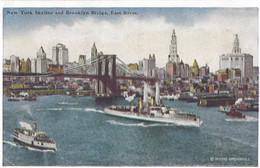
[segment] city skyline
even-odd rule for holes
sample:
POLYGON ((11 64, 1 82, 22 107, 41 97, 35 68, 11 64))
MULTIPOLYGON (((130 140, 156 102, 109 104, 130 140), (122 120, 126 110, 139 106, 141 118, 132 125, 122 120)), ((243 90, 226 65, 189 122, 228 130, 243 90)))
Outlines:
POLYGON ((36 53, 42 45, 49 59, 52 57, 52 47, 59 43, 63 43, 68 49, 70 62, 78 60, 78 55, 85 55, 89 60, 91 53, 91 47, 95 41, 97 50, 107 54, 115 54, 126 63, 136 63, 144 58, 148 58, 149 54, 155 54, 157 67, 165 67, 168 60, 169 50, 173 28, 177 36, 178 54, 184 63, 191 65, 195 58, 200 66, 204 66, 207 62, 213 72, 219 68, 218 60, 220 55, 232 52, 233 42, 235 37, 234 34, 239 34, 241 52, 250 54, 254 56, 254 66, 258 66, 258 47, 257 40, 258 36, 257 15, 257 8, 170 8, 68 8, 43 8, 39 9, 35 8, 4 8, 4 58, 9 58, 12 54, 23 58, 34 58, 36 53), (27 15, 21 14, 22 10, 49 12, 62 11, 98 11, 110 13, 108 16, 102 15, 50 15, 27 15), (139 14, 134 16, 124 15, 110 15, 111 11, 123 12, 124 11, 136 12, 139 14), (7 14, 7 11, 18 11, 16 15, 7 14))

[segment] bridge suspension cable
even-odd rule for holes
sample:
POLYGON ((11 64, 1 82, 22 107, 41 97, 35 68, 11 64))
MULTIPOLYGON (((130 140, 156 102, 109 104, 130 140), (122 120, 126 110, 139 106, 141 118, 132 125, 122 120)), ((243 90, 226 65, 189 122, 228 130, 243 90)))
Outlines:
POLYGON ((126 71, 128 73, 132 75, 135 75, 139 77, 144 77, 146 76, 137 73, 127 66, 122 60, 117 57, 117 60, 122 64, 117 63, 117 67, 118 66, 122 69, 126 71))

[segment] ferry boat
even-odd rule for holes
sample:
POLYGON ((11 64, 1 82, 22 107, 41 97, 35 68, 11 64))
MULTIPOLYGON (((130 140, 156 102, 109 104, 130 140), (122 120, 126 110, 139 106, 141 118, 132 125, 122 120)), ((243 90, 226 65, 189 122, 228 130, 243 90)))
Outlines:
POLYGON ((176 109, 171 108, 167 107, 161 102, 160 101, 159 96, 159 92, 158 83, 156 83, 156 90, 155 103, 152 98, 151 100, 151 104, 147 103, 148 97, 148 95, 146 89, 146 83, 145 83, 144 87, 144 91, 143 102, 141 97, 140 99, 139 97, 139 103, 137 104, 125 106, 117 106, 113 105, 105 108, 103 113, 115 116, 120 117, 131 119, 147 121, 152 122, 166 123, 173 124, 180 126, 188 126, 199 127, 202 123, 202 121, 198 115, 181 112, 180 112, 176 109))
POLYGON ((38 124, 34 123, 34 126, 33 131, 30 127, 30 126, 25 129, 18 128, 14 128, 14 135, 13 133, 14 142, 18 143, 19 144, 28 148, 31 148, 44 151, 48 151, 48 150, 56 152, 57 150, 56 143, 52 140, 42 131, 37 131, 37 125, 38 124))

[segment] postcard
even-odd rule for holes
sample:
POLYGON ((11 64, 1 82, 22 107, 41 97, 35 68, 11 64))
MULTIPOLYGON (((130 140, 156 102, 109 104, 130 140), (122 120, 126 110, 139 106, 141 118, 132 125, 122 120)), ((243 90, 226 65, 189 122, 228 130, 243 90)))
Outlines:
POLYGON ((3 58, 2 63, 3 79, 3 111, 2 116, 3 166, 204 166, 258 166, 258 92, 259 88, 258 41, 258 22, 259 12, 258 7, 201 7, 137 7, 122 6, 118 7, 102 6, 71 7, 57 6, 11 6, 3 6, 3 58))

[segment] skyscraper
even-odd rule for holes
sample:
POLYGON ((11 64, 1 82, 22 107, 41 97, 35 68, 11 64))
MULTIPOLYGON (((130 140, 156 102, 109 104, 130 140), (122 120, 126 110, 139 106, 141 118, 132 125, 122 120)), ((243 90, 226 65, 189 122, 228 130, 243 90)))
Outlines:
POLYGON ((241 77, 244 78, 252 78, 253 76, 253 56, 249 54, 245 53, 241 53, 241 49, 239 46, 239 41, 237 33, 235 36, 235 41, 234 39, 232 53, 230 54, 224 54, 220 56, 219 57, 219 69, 222 70, 227 68, 230 69, 234 68, 235 69, 240 69, 241 71, 241 77))
POLYGON ((42 45, 41 47, 36 54, 37 58, 44 59, 46 59, 46 55, 45 50, 44 52, 42 45))
POLYGON ((53 64, 59 65, 63 65, 67 63, 68 63, 68 50, 65 45, 64 45, 60 43, 58 44, 57 45, 53 47, 52 52, 52 58, 53 64))
POLYGON ((177 53, 177 38, 175 33, 175 29, 173 29, 172 37, 170 46, 169 47, 169 56, 168 61, 171 62, 176 61, 174 62, 179 63, 179 59, 177 53))
POLYGON ((11 61, 10 66, 11 72, 15 72, 18 73, 20 68, 20 60, 18 56, 13 55, 11 56, 10 57, 10 63, 11 61))
POLYGON ((43 48, 42 45, 36 54, 36 58, 31 60, 31 72, 34 73, 46 73, 47 71, 47 62, 46 53, 45 53, 43 48))
POLYGON ((146 59, 144 58, 143 60, 139 61, 139 71, 142 71, 145 76, 150 77, 154 77, 156 74, 156 61, 155 54, 151 55, 150 53, 149 58, 150 59, 146 59))
POLYGON ((93 66, 94 62, 92 62, 96 59, 98 54, 97 53, 97 49, 95 45, 95 41, 94 43, 91 50, 91 63, 93 66))
POLYGON ((167 77, 170 78, 174 77, 175 76, 181 76, 181 74, 180 69, 181 69, 179 65, 180 61, 179 57, 177 53, 177 38, 175 33, 175 29, 173 29, 173 31, 171 39, 171 45, 170 43, 169 48, 168 63, 166 65, 166 69, 167 77))

